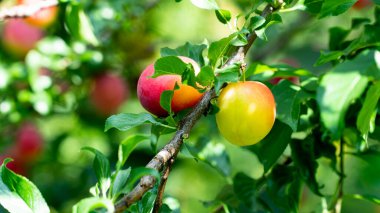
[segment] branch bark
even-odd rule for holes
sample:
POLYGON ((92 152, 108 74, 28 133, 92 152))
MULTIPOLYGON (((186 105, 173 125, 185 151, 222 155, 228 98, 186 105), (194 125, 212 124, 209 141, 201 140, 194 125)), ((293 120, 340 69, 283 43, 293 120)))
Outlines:
POLYGON ((0 21, 3 21, 7 19, 14 18, 25 18, 33 15, 39 11, 47 8, 55 6, 59 4, 59 0, 47 0, 43 1, 39 1, 33 4, 26 4, 14 6, 10 8, 0 10, 0 21))
MULTIPOLYGON (((164 146, 146 166, 148 168, 156 169, 157 171, 161 171, 166 163, 171 159, 174 159, 177 155, 183 143, 183 139, 188 138, 191 130, 195 124, 209 107, 210 101, 216 97, 216 94, 214 88, 207 90, 201 100, 197 105, 180 123, 178 130, 168 144, 164 146)), ((132 191, 115 204, 115 213, 121 213, 135 202, 139 200, 147 191, 153 187, 156 181, 154 177, 150 176, 144 176, 132 191)), ((225 67, 235 63, 239 63, 243 62, 246 54, 254 42, 257 38, 256 34, 253 32, 247 36, 248 42, 247 44, 236 49, 230 58, 222 67, 225 67)), ((260 15, 265 18, 270 14, 273 13, 276 8, 268 4, 260 15)))

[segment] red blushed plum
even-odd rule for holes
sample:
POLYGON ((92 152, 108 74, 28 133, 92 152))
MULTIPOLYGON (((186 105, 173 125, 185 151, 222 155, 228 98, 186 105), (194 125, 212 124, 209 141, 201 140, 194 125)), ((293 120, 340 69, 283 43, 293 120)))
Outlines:
MULTIPOLYGON (((154 73, 154 64, 151 64, 142 72, 138 81, 137 90, 137 94, 141 104, 145 109, 151 113, 160 117, 168 116, 168 112, 161 107, 160 102, 160 98, 163 91, 169 90, 173 90, 177 82, 179 89, 175 90, 174 93, 171 104, 171 107, 174 113, 176 113, 182 110, 193 107, 199 102, 203 94, 196 89, 192 87, 181 83, 181 76, 177 75, 163 75, 156 78, 151 77, 154 73)), ((193 65, 196 75, 200 69, 196 62, 189 58, 185 57, 178 57, 186 63, 190 63, 193 65)))
MULTIPOLYGON (((50 26, 56 19, 58 11, 58 8, 55 6, 47 8, 46 8, 39 11, 33 15, 25 19, 26 22, 32 25, 40 28, 44 28, 50 26)), ((24 5, 33 5, 39 2, 44 1, 42 0, 19 0, 18 3, 24 5)))
POLYGON ((370 0, 358 0, 353 6, 354 9, 359 10, 364 9, 362 8, 368 7, 372 5, 372 1, 370 0))
POLYGON ((96 110, 101 114, 107 116, 116 113, 121 104, 128 98, 129 92, 127 85, 123 79, 119 76, 110 73, 106 73, 96 77, 93 82, 93 88, 90 95, 91 102, 92 102, 96 110))
POLYGON ((275 77, 268 81, 272 84, 275 85, 277 85, 280 81, 285 79, 290 81, 291 82, 296 85, 299 85, 300 84, 299 79, 299 78, 294 76, 292 77, 275 77))
POLYGON ((9 52, 15 56, 19 57, 23 57, 32 49, 33 49, 38 41, 43 38, 44 34, 42 30, 28 24, 22 20, 17 19, 13 19, 8 21, 4 24, 2 40, 4 46, 9 52))
POLYGON ((17 133, 16 138, 15 150, 17 158, 18 158, 24 162, 28 163, 35 160, 42 152, 43 150, 43 140, 42 136, 35 125, 32 123, 24 123, 20 128, 17 133))

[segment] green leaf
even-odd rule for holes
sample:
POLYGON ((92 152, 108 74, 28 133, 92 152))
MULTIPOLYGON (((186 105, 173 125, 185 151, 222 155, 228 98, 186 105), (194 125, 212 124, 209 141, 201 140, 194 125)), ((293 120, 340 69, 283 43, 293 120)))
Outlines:
POLYGON ((238 208, 241 203, 236 194, 235 195, 234 186, 232 185, 225 185, 220 191, 217 195, 213 201, 208 201, 203 203, 206 207, 215 206, 219 207, 221 203, 224 204, 226 204, 234 208, 238 208))
POLYGON ((211 86, 214 81, 214 73, 213 69, 209 66, 205 66, 201 68, 200 72, 196 77, 196 81, 202 85, 205 86, 211 86))
POLYGON ((165 127, 157 125, 152 125, 151 127, 151 131, 150 142, 153 152, 156 152, 157 150, 157 144, 160 136, 171 133, 176 131, 176 129, 170 128, 165 127))
POLYGON ((294 140, 290 143, 292 158, 301 178, 302 178, 313 192, 317 195, 322 196, 319 190, 322 187, 317 183, 316 176, 318 165, 315 154, 315 150, 314 146, 315 142, 311 136, 303 140, 294 140))
POLYGON ((149 191, 144 194, 141 200, 135 203, 128 209, 128 213, 151 213, 156 198, 157 190, 155 186, 153 189, 149 191))
POLYGON ((98 183, 100 187, 103 197, 106 197, 106 194, 111 184, 111 179, 110 164, 108 160, 102 153, 95 149, 91 147, 85 147, 81 149, 84 150, 92 152, 95 156, 93 163, 93 167, 95 171, 96 176, 98 180, 98 183))
POLYGON ((376 204, 380 205, 380 198, 378 196, 370 195, 353 194, 346 194, 343 196, 347 197, 351 197, 356 199, 365 200, 372 202, 376 204))
POLYGON ((265 203, 266 211, 279 213, 298 212, 298 209, 300 197, 301 182, 299 177, 295 171, 295 167, 289 167, 281 165, 276 165, 272 170, 266 181, 266 185, 262 191, 260 195, 260 200, 265 203))
POLYGON ((309 12, 313 14, 317 14, 321 11, 322 5, 324 2, 324 0, 305 0, 304 3, 304 4, 306 7, 308 11, 309 12))
POLYGON ((319 16, 321 18, 329 16, 335 16, 339 15, 343 13, 352 7, 357 0, 338 0, 340 1, 334 0, 324 0, 322 6, 319 16))
POLYGON ((264 17, 260 16, 254 16, 252 17, 251 18, 249 24, 248 29, 252 31, 253 30, 255 30, 263 25, 266 21, 264 17))
POLYGON ((355 99, 361 96, 368 82, 368 78, 365 74, 369 68, 373 63, 373 54, 367 51, 362 53, 352 61, 347 61, 336 66, 323 77, 317 92, 317 99, 321 112, 321 119, 326 128, 333 134, 334 138, 339 138, 344 127, 344 120, 347 109, 355 99))
POLYGON ((231 45, 236 46, 243 46, 249 43, 248 42, 246 35, 244 34, 246 33, 237 33, 235 37, 231 40, 231 45))
POLYGON ((226 67, 222 69, 219 69, 215 71, 216 75, 215 80, 215 90, 217 94, 219 91, 222 87, 224 83, 233 82, 237 82, 239 79, 240 65, 236 64, 233 64, 233 65, 226 67))
POLYGON ((321 55, 320 56, 315 64, 315 66, 319 66, 326 63, 340 59, 345 54, 341 51, 331 51, 329 52, 321 51, 321 55))
POLYGON ((334 27, 329 29, 329 49, 332 50, 338 50, 343 49, 342 46, 343 45, 346 38, 349 35, 350 31, 351 30, 345 30, 339 27, 334 27))
POLYGON ((243 173, 239 172, 235 176, 233 180, 233 188, 236 195, 249 209, 254 209, 256 202, 256 191, 258 190, 257 185, 257 181, 255 180, 243 173))
POLYGON ((145 176, 152 176, 156 178, 158 181, 160 178, 160 173, 156 170, 151 168, 141 167, 139 168, 135 168, 131 171, 127 184, 123 190, 122 191, 123 193, 127 193, 131 191, 135 185, 138 180, 145 176))
POLYGON ((93 31, 93 27, 90 21, 80 4, 76 3, 71 3, 73 4, 69 4, 66 8, 66 13, 65 15, 67 27, 68 28, 71 35, 76 39, 84 41, 95 46, 97 46, 99 43, 93 31))
POLYGON ((367 93, 362 107, 357 118, 356 125, 359 130, 362 134, 368 134, 368 133, 371 129, 371 125, 374 121, 374 117, 376 117, 377 107, 380 97, 380 83, 379 81, 372 85, 371 85, 367 93))
POLYGON ((285 150, 287 146, 291 140, 292 129, 287 125, 277 120, 274 125, 270 132, 260 143, 251 146, 245 147, 249 150, 255 153, 264 167, 264 174, 274 165, 285 150))
POLYGON ((215 15, 216 13, 217 18, 221 23, 226 24, 231 20, 231 15, 230 11, 222 9, 218 9, 220 10, 215 10, 215 15))
POLYGON ((10 212, 15 213, 32 213, 36 212, 41 213, 46 213, 50 212, 49 208, 40 192, 36 186, 30 181, 26 178, 22 176, 16 174, 7 168, 6 169, 6 164, 10 162, 10 159, 5 159, 3 163, 0 168, 0 203, 4 208, 10 212))
POLYGON ((190 145, 186 144, 188 149, 193 156, 197 159, 208 164, 209 165, 214 168, 223 175, 225 176, 229 176, 231 172, 230 160, 225 147, 223 144, 214 142, 215 141, 210 141, 210 139, 205 137, 200 137, 195 145, 190 145))
POLYGON ((120 194, 121 194, 123 189, 125 186, 127 182, 131 172, 131 168, 129 168, 125 170, 121 170, 117 172, 113 183, 112 186, 112 198, 113 200, 117 199, 120 194))
POLYGON ((291 127, 293 131, 296 131, 298 125, 300 113, 300 105, 303 100, 309 98, 309 94, 305 93, 301 88, 295 85, 288 81, 280 81, 280 83, 273 87, 272 92, 274 96, 276 104, 276 118, 283 122, 291 127))
POLYGON ((141 135, 133 135, 125 139, 120 143, 118 151, 118 155, 117 170, 121 169, 122 167, 125 163, 129 156, 136 146, 139 143, 145 140, 149 140, 150 137, 149 136, 141 135))
POLYGON ((215 0, 191 0, 191 3, 196 6, 202 9, 214 10, 218 10, 219 8, 215 0))
POLYGON ((73 210, 72 208, 73 213, 90 213, 97 209, 102 208, 106 209, 108 213, 109 212, 114 212, 114 205, 112 201, 108 199, 104 198, 94 197, 90 197, 92 198, 87 198, 83 199, 73 206, 73 210))
POLYGON ((151 76, 154 78, 161 75, 166 75, 175 74, 182 75, 183 72, 187 69, 187 65, 179 58, 175 56, 166 56, 157 60, 154 65, 154 69, 155 71, 153 75, 151 76))
POLYGON ((172 114, 171 104, 174 93, 174 90, 166 90, 164 91, 163 91, 160 97, 160 106, 170 114, 172 114))
POLYGON ((280 15, 276 13, 272 14, 270 14, 267 18, 265 23, 260 26, 261 27, 256 28, 255 32, 257 36, 261 39, 266 41, 267 39, 265 32, 270 26, 277 23, 281 23, 282 21, 282 19, 280 15))
POLYGON ((194 60, 202 67, 204 64, 203 51, 208 47, 204 44, 198 45, 194 45, 188 42, 185 44, 174 49, 171 49, 167 47, 161 49, 161 57, 170 56, 183 56, 191 58, 194 60))
POLYGON ((122 113, 120 114, 114 115, 110 117, 106 120, 105 127, 105 131, 107 131, 112 128, 115 128, 121 131, 125 131, 137 126, 148 123, 173 129, 175 129, 175 127, 173 127, 166 125, 162 123, 157 119, 152 116, 151 114, 147 113, 134 114, 128 113, 122 113))
POLYGON ((230 44, 231 40, 236 36, 233 34, 228 37, 224 38, 223 38, 215 42, 212 42, 209 47, 208 52, 208 57, 210 61, 210 66, 215 68, 218 62, 218 61, 222 59, 228 51, 230 44))
POLYGON ((342 137, 343 141, 344 139, 345 144, 354 148, 359 151, 363 151, 367 144, 367 142, 361 133, 360 133, 358 129, 349 127, 347 127, 343 130, 342 137))

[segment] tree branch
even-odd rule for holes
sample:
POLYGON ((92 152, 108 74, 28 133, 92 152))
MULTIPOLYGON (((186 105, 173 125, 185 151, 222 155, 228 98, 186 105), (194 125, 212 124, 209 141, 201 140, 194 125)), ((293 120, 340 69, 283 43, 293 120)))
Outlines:
MULTIPOLYGON (((190 132, 192 128, 208 108, 211 100, 215 98, 216 94, 213 87, 205 92, 200 102, 196 106, 180 123, 178 130, 168 144, 164 146, 162 150, 156 154, 156 155, 145 167, 155 169, 160 172, 164 165, 178 154, 184 139, 188 138, 190 132)), ((135 202, 139 200, 146 192, 154 186, 156 179, 152 176, 144 176, 132 191, 115 204, 115 212, 119 213, 122 212, 129 207, 135 202)), ((237 48, 230 58, 222 67, 225 67, 235 63, 244 62, 245 55, 248 51, 258 36, 253 32, 251 34, 247 35, 248 43, 244 46, 237 48)), ((276 8, 268 4, 263 11, 261 15, 265 18, 275 10, 276 8)))
POLYGON ((26 4, 14 6, 10 8, 0 10, 0 21, 3 21, 7 19, 14 18, 25 18, 33 15, 41 10, 58 5, 60 1, 56 0, 46 0, 44 1, 39 1, 33 4, 26 4))
POLYGON ((165 170, 164 170, 158 190, 157 196, 154 204, 153 213, 159 213, 159 211, 161 207, 163 199, 164 191, 169 174, 172 166, 176 157, 177 156, 173 156, 166 166, 165 170))

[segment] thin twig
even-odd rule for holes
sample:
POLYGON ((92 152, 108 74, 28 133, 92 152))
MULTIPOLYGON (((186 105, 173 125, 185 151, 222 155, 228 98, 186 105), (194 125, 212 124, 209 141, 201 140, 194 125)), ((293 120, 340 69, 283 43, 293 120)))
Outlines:
POLYGON ((162 176, 160 184, 158 188, 158 191, 156 199, 154 204, 153 213, 159 213, 159 211, 162 205, 163 199, 164 191, 168 178, 170 172, 173 164, 175 160, 176 156, 173 156, 166 166, 162 176))
POLYGON ((14 18, 25 18, 31 16, 40 11, 47 8, 55 6, 59 4, 59 0, 47 0, 43 1, 39 1, 35 3, 31 4, 25 4, 14 6, 9 8, 3 9, 0 10, 0 21, 3 21, 7 19, 14 18))
MULTIPOLYGON (((164 165, 171 159, 176 156, 180 149, 184 138, 188 138, 190 132, 192 128, 202 115, 208 108, 210 101, 216 97, 216 94, 214 88, 206 91, 200 102, 197 105, 181 122, 177 131, 173 137, 169 142, 146 166, 148 168, 152 168, 161 171, 164 165)), ((115 208, 115 212, 119 213, 122 212, 130 206, 135 202, 139 200, 144 194, 154 186, 156 179, 152 176, 144 176, 140 181, 134 189, 128 194, 123 197, 120 201, 116 203, 115 208)), ((222 67, 225 67, 230 65, 236 63, 244 62, 245 55, 248 51, 258 36, 253 32, 247 36, 248 42, 245 46, 240 47, 234 52, 230 58, 222 67)), ((269 3, 262 12, 262 16, 265 18, 275 10, 269 3)))

